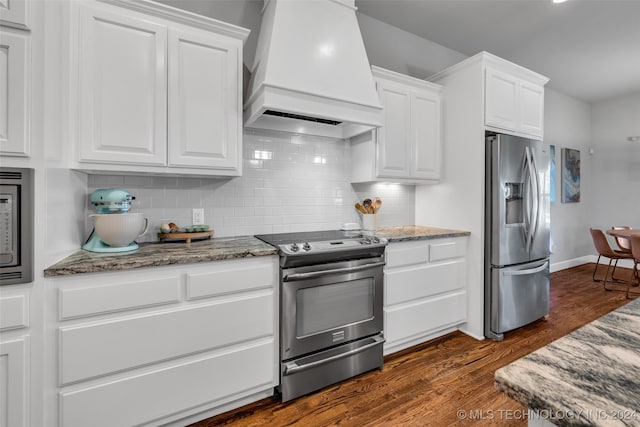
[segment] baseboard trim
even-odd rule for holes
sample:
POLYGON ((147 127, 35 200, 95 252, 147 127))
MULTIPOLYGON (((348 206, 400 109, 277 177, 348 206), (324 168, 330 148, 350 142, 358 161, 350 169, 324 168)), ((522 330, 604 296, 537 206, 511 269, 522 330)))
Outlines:
MULTIPOLYGON (((598 259, 598 255, 588 255, 581 257, 550 264, 550 272, 554 272, 570 268, 584 264, 589 263, 596 263, 598 259)), ((632 269, 634 265, 633 260, 619 260, 618 266, 621 267, 632 269)), ((601 260, 601 262, 605 262, 605 267, 608 262, 608 258, 601 260)))
POLYGON ((580 257, 572 259, 554 263, 550 264, 550 272, 554 272, 574 267, 587 263, 596 262, 597 256, 588 255, 586 256, 580 257))

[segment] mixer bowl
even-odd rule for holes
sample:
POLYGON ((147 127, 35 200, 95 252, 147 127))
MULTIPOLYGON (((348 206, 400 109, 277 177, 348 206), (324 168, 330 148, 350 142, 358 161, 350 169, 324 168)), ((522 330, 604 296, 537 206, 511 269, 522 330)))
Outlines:
POLYGON ((145 234, 148 230, 148 219, 141 213, 123 213, 119 214, 91 214, 90 216, 94 221, 96 234, 103 242, 113 247, 122 247, 129 246, 139 236, 145 234))

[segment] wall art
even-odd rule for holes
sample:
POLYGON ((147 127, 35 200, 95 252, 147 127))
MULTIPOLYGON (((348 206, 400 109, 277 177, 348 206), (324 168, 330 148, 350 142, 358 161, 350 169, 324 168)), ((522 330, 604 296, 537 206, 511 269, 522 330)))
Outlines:
POLYGON ((562 203, 571 203, 580 202, 580 151, 578 150, 563 148, 562 153, 562 203))

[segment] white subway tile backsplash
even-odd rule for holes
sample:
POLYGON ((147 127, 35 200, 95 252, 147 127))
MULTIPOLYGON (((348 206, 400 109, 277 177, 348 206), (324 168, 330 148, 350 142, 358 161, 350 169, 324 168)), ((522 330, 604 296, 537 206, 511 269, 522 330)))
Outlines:
POLYGON ((98 175, 89 176, 88 182, 88 186, 98 188, 119 188, 124 186, 124 176, 98 175))
POLYGON ((132 187, 143 188, 147 187, 151 188, 155 186, 155 181, 154 177, 148 176, 125 176, 123 186, 129 188, 127 187, 132 187))
MULTIPOLYGON (((244 135, 244 154, 243 176, 234 179, 168 177, 91 175, 88 180, 88 193, 98 188, 118 187, 126 189, 137 197, 133 208, 138 212, 144 212, 150 220, 150 231, 138 241, 156 241, 161 222, 174 222, 181 226, 192 225, 191 208, 205 208, 205 223, 211 226, 218 237, 336 229, 346 222, 359 222, 360 218, 353 207, 355 202, 378 196, 382 198, 383 204, 378 220, 379 226, 414 224, 414 187, 383 184, 350 184, 351 155, 349 141, 267 132, 247 131, 244 135)), ((92 223, 88 222, 87 233, 91 231, 92 223)), ((92 212, 87 203, 88 214, 92 212)))

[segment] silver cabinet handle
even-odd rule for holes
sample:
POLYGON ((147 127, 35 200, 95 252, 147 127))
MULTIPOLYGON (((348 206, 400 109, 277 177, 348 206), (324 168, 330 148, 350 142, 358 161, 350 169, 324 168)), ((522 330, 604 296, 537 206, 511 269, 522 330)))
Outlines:
POLYGON ((305 273, 296 273, 284 276, 282 281, 292 281, 308 279, 312 278, 331 274, 346 273, 354 272, 363 270, 375 267, 384 266, 386 262, 377 262, 358 266, 341 268, 321 271, 316 271, 305 273))
POLYGON ((288 375, 305 370, 340 359, 362 352, 378 345, 382 344, 386 341, 384 338, 377 336, 379 337, 374 337, 374 342, 352 350, 323 359, 308 363, 303 365, 299 365, 295 362, 290 362, 285 364, 285 370, 283 375, 288 375))
POLYGON ((542 271, 548 267, 548 261, 545 261, 545 263, 538 267, 532 269, 520 270, 506 270, 501 273, 505 276, 512 276, 525 275, 534 274, 542 271))

